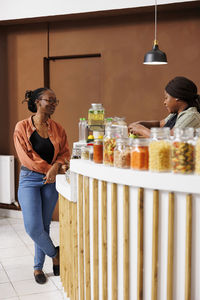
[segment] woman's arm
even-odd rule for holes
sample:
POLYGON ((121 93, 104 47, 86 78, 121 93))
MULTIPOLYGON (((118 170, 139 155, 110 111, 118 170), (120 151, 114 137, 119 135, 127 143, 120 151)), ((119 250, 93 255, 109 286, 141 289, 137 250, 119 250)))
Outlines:
POLYGON ((150 129, 153 127, 163 127, 165 123, 165 120, 160 120, 162 121, 140 121, 131 123, 128 127, 130 133, 137 134, 144 137, 150 137, 150 129))

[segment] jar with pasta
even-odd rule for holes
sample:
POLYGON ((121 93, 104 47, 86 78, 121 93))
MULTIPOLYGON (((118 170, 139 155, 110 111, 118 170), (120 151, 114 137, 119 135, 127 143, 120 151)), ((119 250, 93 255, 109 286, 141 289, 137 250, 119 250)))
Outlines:
POLYGON ((156 128, 151 128, 151 139, 149 145, 149 169, 150 171, 161 172, 169 172, 171 169, 171 151, 170 134, 170 130, 168 127, 162 128, 158 128, 154 127, 156 128))
POLYGON ((138 139, 133 139, 132 143, 131 152, 131 169, 138 170, 148 170, 149 166, 149 152, 148 147, 149 143, 149 139, 140 138, 138 139))
POLYGON ((174 139, 172 143, 172 169, 174 173, 189 174, 193 173, 194 171, 194 145, 193 141, 194 135, 194 129, 192 128, 184 128, 186 129, 175 128, 174 131, 174 139))
POLYGON ((130 168, 130 152, 129 139, 127 138, 120 138, 116 140, 116 146, 114 150, 114 166, 120 168, 130 168))
POLYGON ((103 164, 111 166, 113 166, 114 162, 114 151, 116 144, 116 139, 119 138, 120 138, 120 134, 118 134, 117 129, 112 127, 107 127, 105 133, 105 135, 103 141, 103 164))

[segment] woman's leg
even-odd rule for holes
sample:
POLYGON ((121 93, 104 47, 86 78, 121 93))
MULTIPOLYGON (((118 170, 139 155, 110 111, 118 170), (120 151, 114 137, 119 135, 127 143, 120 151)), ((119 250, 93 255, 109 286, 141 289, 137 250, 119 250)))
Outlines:
POLYGON ((18 197, 21 208, 23 213, 24 223, 26 231, 40 249, 44 252, 42 257, 36 253, 37 265, 34 266, 34 269, 42 270, 43 265, 44 261, 44 253, 51 257, 55 257, 57 253, 56 249, 51 240, 48 233, 45 231, 44 227, 43 218, 43 214, 42 209, 43 209, 41 188, 44 186, 43 179, 44 176, 45 175, 30 171, 21 171, 20 178, 18 193, 18 197))
MULTIPOLYGON (((48 184, 44 185, 41 189, 42 209, 42 213, 44 229, 47 234, 49 235, 50 229, 50 225, 52 218, 53 212, 57 202, 58 198, 58 192, 57 192, 55 187, 55 183, 51 184, 48 184)), ((36 269, 43 259, 44 261, 45 255, 43 251, 39 246, 38 244, 35 244, 35 258, 34 260, 35 266, 36 269)))

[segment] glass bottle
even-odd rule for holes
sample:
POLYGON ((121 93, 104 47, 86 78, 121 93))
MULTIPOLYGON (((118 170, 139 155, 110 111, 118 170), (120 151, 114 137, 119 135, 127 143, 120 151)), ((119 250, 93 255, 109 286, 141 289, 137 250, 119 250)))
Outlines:
POLYGON ((149 139, 139 138, 141 139, 132 139, 131 156, 131 169, 138 170, 148 170, 149 166, 149 152, 148 147, 149 143, 149 139))
POLYGON ((194 129, 192 128, 184 128, 186 129, 175 128, 174 131, 174 139, 172 143, 172 169, 174 173, 189 174, 193 173, 194 171, 194 129))
POLYGON ((96 139, 94 140, 93 151, 93 161, 96 163, 103 163, 103 139, 96 139))
POLYGON ((79 125, 79 142, 85 142, 87 139, 87 122, 85 118, 80 118, 79 125))
POLYGON ((170 129, 167 127, 163 128, 159 128, 155 127, 151 129, 149 148, 149 170, 159 172, 167 172, 171 170, 171 152, 170 133, 170 129))
POLYGON ((116 140, 116 146, 114 150, 114 166, 120 168, 130 168, 130 152, 129 139, 127 138, 120 138, 116 140))

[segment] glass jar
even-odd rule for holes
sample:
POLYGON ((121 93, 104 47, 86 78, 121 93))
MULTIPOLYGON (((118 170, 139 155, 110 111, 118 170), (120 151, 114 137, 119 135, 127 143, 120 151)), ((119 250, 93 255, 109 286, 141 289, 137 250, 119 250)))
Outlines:
POLYGON ((102 163, 103 161, 103 139, 96 139, 94 140, 93 151, 93 161, 96 163, 102 163))
POLYGON ((85 146, 84 146, 82 147, 81 148, 81 159, 88 160, 89 160, 90 154, 90 152, 89 147, 85 146))
POLYGON ((80 159, 81 157, 81 149, 77 148, 73 148, 72 151, 71 159, 80 159))
POLYGON ((106 130, 105 135, 103 141, 103 162, 106 166, 107 165, 113 166, 114 160, 114 151, 116 144, 116 139, 120 137, 117 132, 115 128, 111 127, 107 127, 106 130))
POLYGON ((116 140, 116 146, 114 150, 114 166, 120 168, 130 168, 130 152, 129 139, 127 138, 120 138, 116 140))
POLYGON ((132 140, 131 155, 131 169, 138 170, 148 170, 149 166, 149 152, 148 147, 149 143, 149 139, 145 139, 141 138, 139 139, 134 139, 132 140))
POLYGON ((155 128, 151 128, 151 133, 150 135, 151 139, 149 145, 149 170, 159 172, 167 172, 171 170, 171 152, 170 133, 170 129, 167 127, 162 128, 158 128, 154 127, 155 128))
POLYGON ((88 112, 88 125, 104 125, 104 109, 102 105, 103 104, 97 103, 93 103, 92 102, 91 107, 88 112))
POLYGON ((174 173, 190 174, 194 172, 194 129, 192 128, 184 128, 186 129, 175 128, 174 131, 174 139, 172 143, 172 169, 174 173))

